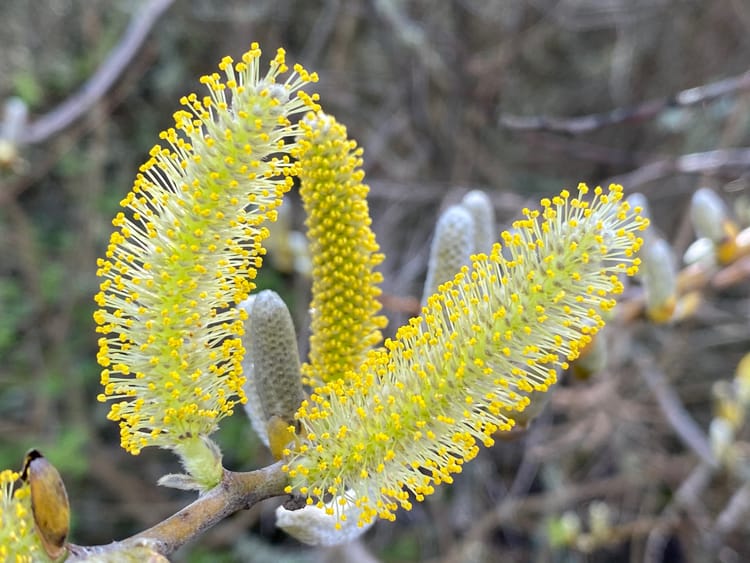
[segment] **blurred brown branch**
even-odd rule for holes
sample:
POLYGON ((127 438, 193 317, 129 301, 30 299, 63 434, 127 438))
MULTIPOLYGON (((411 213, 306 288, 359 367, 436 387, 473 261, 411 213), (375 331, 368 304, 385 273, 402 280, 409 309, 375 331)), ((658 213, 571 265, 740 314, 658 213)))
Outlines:
POLYGON ((505 128, 518 131, 542 131, 575 135, 593 131, 608 126, 630 122, 641 122, 652 118, 669 108, 684 108, 709 102, 723 96, 750 89, 750 70, 742 74, 715 82, 684 90, 672 97, 650 100, 634 106, 614 109, 610 111, 571 118, 562 118, 546 116, 522 116, 503 114, 500 118, 500 124, 505 128))
POLYGON ((17 142, 22 145, 35 144, 43 142, 66 128, 86 114, 91 108, 110 88, 127 67, 144 42, 153 27, 160 17, 172 4, 175 0, 151 0, 142 6, 132 20, 120 41, 90 79, 74 94, 50 111, 29 124, 22 132, 17 142))
POLYGON ((721 149, 689 154, 657 160, 627 173, 610 178, 608 182, 617 183, 625 185, 630 189, 676 174, 722 175, 735 177, 750 171, 750 148, 744 148, 721 149))

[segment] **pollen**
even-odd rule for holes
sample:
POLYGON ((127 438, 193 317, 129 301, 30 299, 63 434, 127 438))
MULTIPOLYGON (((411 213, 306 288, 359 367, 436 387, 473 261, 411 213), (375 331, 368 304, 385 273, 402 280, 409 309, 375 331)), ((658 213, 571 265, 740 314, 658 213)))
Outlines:
POLYGON ((121 201, 125 211, 117 214, 106 255, 97 263, 101 282, 94 319, 101 336, 98 360, 103 369, 104 393, 98 398, 114 401, 108 417, 120 423, 121 447, 134 454, 151 445, 173 448, 184 437, 208 436, 238 403, 245 403, 241 362, 244 350, 240 340, 243 330, 240 311, 232 305, 248 297, 264 253, 262 242, 269 234, 264 225, 274 220, 283 195, 289 190, 298 164, 278 155, 280 150, 292 151, 301 129, 288 118, 318 108, 313 95, 299 96, 298 91, 313 78, 307 72, 287 72, 283 52, 278 52, 265 73, 260 70, 260 50, 255 43, 237 64, 228 56, 219 63, 219 72, 200 79, 207 89, 206 96, 187 95, 180 100, 183 108, 174 114, 175 124, 159 136, 163 144, 153 148, 148 161, 141 166, 130 193, 121 201))
MULTIPOLYGON (((576 357, 602 325, 615 296, 624 290, 618 275, 637 271, 638 232, 649 224, 622 201, 622 186, 595 189, 591 201, 583 201, 589 190, 583 183, 574 197, 569 191, 542 201, 543 212, 527 211, 525 220, 516 223, 516 232, 500 234, 507 249, 496 244, 490 255, 473 255, 471 264, 428 299, 420 317, 412 318, 383 348, 370 352, 360 366, 346 373, 346 378, 318 389, 297 417, 303 429, 299 442, 289 453, 286 469, 293 489, 325 490, 342 485, 356 496, 362 526, 377 517, 392 520, 398 507, 409 511, 413 500, 420 501, 442 483, 450 483, 463 464, 476 456, 480 445, 491 446, 493 432, 510 430, 515 424, 513 416, 529 406, 529 391, 545 392, 556 380, 558 370, 568 368, 567 358, 576 357), (538 285, 529 284, 531 272, 546 272, 546 279, 538 285)), ((340 521, 342 514, 333 503, 334 514, 340 521)))
POLYGON ((319 112, 308 114, 301 123, 304 133, 295 154, 299 159, 300 192, 307 215, 306 226, 313 262, 312 311, 309 362, 302 367, 307 383, 314 385, 344 377, 364 361, 367 351, 381 340, 381 330, 386 324, 386 317, 378 315, 381 305, 378 299, 382 277, 375 269, 384 259, 371 228, 367 202, 368 186, 363 184, 362 151, 347 135, 346 129, 332 117, 319 112))

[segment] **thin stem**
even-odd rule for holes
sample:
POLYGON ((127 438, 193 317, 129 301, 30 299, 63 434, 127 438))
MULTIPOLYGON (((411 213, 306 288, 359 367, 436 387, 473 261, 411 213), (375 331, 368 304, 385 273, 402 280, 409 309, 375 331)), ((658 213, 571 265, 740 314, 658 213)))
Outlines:
POLYGON ((281 461, 264 468, 249 472, 234 472, 225 470, 222 482, 189 505, 165 520, 142 532, 118 542, 102 546, 88 546, 68 545, 73 561, 97 554, 116 553, 135 548, 144 547, 162 555, 168 555, 239 510, 246 509, 267 498, 284 495, 284 489, 287 484, 287 476, 281 470, 281 461))
POLYGON ((91 108, 110 88, 126 69, 145 41, 154 25, 175 0, 152 0, 147 3, 135 14, 121 40, 87 82, 76 92, 59 105, 30 124, 19 140, 19 144, 37 144, 43 142, 66 128, 87 113, 91 108))
POLYGON ((608 126, 629 122, 642 122, 653 118, 665 110, 672 108, 685 108, 710 102, 721 97, 750 89, 750 70, 742 74, 682 91, 671 97, 650 100, 634 106, 616 108, 610 111, 570 118, 560 118, 548 116, 521 116, 505 114, 500 117, 500 124, 507 129, 522 131, 544 131, 574 135, 593 131, 608 126))

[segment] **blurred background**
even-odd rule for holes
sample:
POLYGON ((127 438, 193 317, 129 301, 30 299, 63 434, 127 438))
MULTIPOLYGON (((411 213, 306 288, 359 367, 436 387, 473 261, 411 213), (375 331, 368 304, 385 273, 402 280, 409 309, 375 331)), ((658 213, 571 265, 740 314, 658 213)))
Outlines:
MULTIPOLYGON (((433 228, 440 211, 477 187, 491 196, 500 226, 506 227, 521 207, 584 181, 595 185, 616 181, 647 196, 655 225, 683 266, 682 254, 695 237, 688 218, 691 196, 699 186, 715 189, 739 229, 746 226, 750 156, 750 4, 744 0, 214 0, 4 0, 0 28, 0 104, 6 104, 0 140, 0 466, 18 469, 27 448, 38 447, 62 473, 72 502, 74 543, 105 543, 140 531, 187 505, 192 496, 155 486, 160 475, 180 470, 171 453, 148 449, 135 458, 119 449, 118 427, 105 419, 107 406, 96 402, 99 386, 92 298, 97 289, 96 260, 105 247, 119 203, 185 93, 202 91, 197 79, 227 54, 237 58, 256 40, 269 58, 282 45, 291 60, 321 75, 317 87, 324 109, 337 117, 364 148, 374 228, 387 259, 382 267, 389 334, 417 310, 433 228)), ((273 499, 229 519, 174 556, 177 561, 715 561, 740 562, 750 558, 748 443, 742 404, 737 409, 729 442, 712 424, 737 394, 735 370, 750 346, 747 266, 740 262, 730 283, 716 283, 712 267, 682 316, 662 325, 647 321, 640 312, 622 316, 606 333, 607 361, 578 379, 566 374, 544 413, 529 428, 485 451, 449 486, 391 523, 379 522, 359 544, 335 552, 306 548, 274 528, 273 499), (731 463, 724 463, 722 446, 731 447, 731 463)), ((258 283, 281 293, 296 316, 302 352, 306 349, 309 280, 277 259, 268 261, 258 283)), ((272 461, 240 411, 217 434, 229 469, 248 470, 272 461)), ((290 229, 305 232, 298 197, 290 194, 290 229)))

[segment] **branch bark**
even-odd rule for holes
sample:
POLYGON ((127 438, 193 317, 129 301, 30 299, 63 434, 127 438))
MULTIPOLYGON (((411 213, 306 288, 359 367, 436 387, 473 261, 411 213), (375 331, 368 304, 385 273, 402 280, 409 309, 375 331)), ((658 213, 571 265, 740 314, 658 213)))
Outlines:
POLYGON ((93 75, 79 90, 53 109, 28 125, 22 132, 18 141, 19 145, 39 144, 68 127, 88 112, 93 105, 108 91, 131 62, 160 16, 173 4, 174 0, 152 0, 144 5, 130 23, 121 40, 93 75))
POLYGON ((165 520, 144 531, 124 540, 101 546, 82 546, 70 544, 68 548, 72 556, 68 561, 79 561, 95 555, 113 554, 145 548, 161 555, 168 555, 239 510, 246 509, 267 498, 284 495, 284 489, 287 484, 287 475, 281 471, 282 463, 278 463, 252 472, 234 472, 225 470, 221 484, 201 496, 191 504, 165 520))
POLYGON ((522 131, 542 131, 574 135, 590 132, 603 127, 629 122, 641 122, 652 118, 668 108, 683 108, 705 103, 726 95, 750 89, 750 70, 745 73, 719 81, 684 90, 671 97, 651 100, 630 107, 616 108, 610 111, 571 118, 561 118, 546 116, 528 116, 504 115, 500 116, 500 124, 507 129, 522 131))

